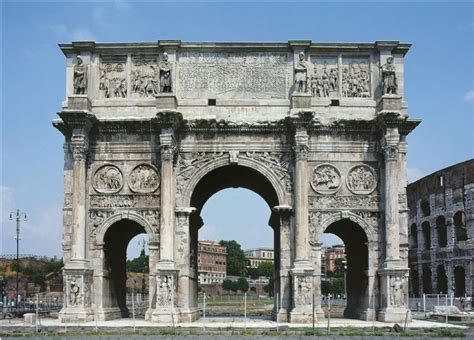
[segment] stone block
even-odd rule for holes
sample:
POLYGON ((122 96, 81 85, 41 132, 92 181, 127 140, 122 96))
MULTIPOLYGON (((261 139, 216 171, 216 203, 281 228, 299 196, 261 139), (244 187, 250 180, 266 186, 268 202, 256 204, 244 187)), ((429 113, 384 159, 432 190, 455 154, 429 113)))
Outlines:
POLYGON ((378 100, 377 105, 377 110, 378 114, 393 113, 400 113, 400 112, 402 108, 402 97, 399 95, 392 95, 388 94, 383 96, 378 100))
POLYGON ((68 99, 67 106, 69 110, 85 110, 90 111, 91 109, 91 102, 87 95, 75 95, 68 97, 68 99))
POLYGON ((34 313, 25 313, 24 316, 24 320, 25 324, 31 325, 35 325, 36 321, 36 314, 34 313))
POLYGON ((311 104, 312 96, 310 93, 293 93, 291 97, 291 108, 294 109, 307 109, 311 108, 311 104))
POLYGON ((162 110, 175 110, 177 107, 177 99, 175 94, 171 93, 161 93, 157 95, 156 96, 156 105, 157 109, 162 110))

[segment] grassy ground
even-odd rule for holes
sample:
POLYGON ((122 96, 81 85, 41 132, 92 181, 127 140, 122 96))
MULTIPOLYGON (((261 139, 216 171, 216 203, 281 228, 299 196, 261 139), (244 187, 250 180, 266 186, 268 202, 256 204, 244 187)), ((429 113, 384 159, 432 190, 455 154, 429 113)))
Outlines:
MULTIPOLYGON (((328 335, 327 329, 293 329, 262 329, 216 329, 208 330, 179 328, 179 329, 168 328, 154 329, 124 329, 111 329, 95 331, 90 329, 80 328, 70 328, 66 334, 63 329, 43 329, 38 335, 42 337, 57 336, 119 336, 123 337, 128 336, 148 336, 152 337, 161 336, 246 336, 250 337, 261 336, 324 336, 328 335)), ((423 337, 427 339, 440 337, 449 338, 463 338, 467 335, 464 331, 443 329, 414 329, 399 333, 395 333, 391 328, 378 328, 374 331, 370 328, 360 328, 347 327, 343 328, 330 328, 329 336, 345 336, 380 337, 384 336, 419 337, 423 337)), ((0 331, 0 337, 15 336, 32 336, 36 334, 34 328, 30 329, 21 328, 5 333, 5 330, 0 331)))

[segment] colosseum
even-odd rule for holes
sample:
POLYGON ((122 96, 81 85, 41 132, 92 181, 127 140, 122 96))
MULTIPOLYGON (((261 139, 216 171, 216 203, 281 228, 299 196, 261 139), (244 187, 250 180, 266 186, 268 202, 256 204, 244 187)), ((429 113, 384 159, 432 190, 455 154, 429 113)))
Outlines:
POLYGON ((408 185, 407 191, 410 214, 409 225, 409 239, 410 245, 409 260, 411 283, 410 291, 412 295, 447 293, 459 297, 473 295, 474 287, 474 263, 473 259, 474 251, 474 158, 454 165, 436 172, 408 185))

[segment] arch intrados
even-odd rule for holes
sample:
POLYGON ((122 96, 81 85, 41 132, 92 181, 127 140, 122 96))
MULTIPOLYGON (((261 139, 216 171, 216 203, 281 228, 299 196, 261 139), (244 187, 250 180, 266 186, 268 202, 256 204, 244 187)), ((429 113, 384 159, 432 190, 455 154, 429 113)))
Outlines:
POLYGON ((144 218, 140 215, 136 213, 132 212, 121 212, 123 213, 118 213, 111 216, 107 219, 97 228, 96 237, 95 241, 97 245, 103 245, 105 241, 105 236, 109 229, 113 226, 118 222, 123 221, 130 221, 136 223, 143 228, 148 236, 150 241, 158 240, 158 236, 155 231, 151 224, 144 218))
POLYGON ((267 169, 263 169, 260 163, 258 167, 254 167, 256 162, 242 161, 239 160, 239 165, 229 165, 228 160, 217 160, 212 166, 201 170, 191 179, 186 191, 185 198, 189 201, 188 205, 196 208, 199 213, 208 199, 216 193, 224 189, 232 187, 238 187, 245 188, 254 192, 262 197, 267 203, 270 209, 285 201, 285 195, 283 187, 274 174, 267 169))
MULTIPOLYGON (((352 222, 352 224, 358 227, 364 235, 366 242, 377 242, 377 235, 373 227, 368 224, 364 219, 359 216, 355 214, 350 212, 344 211, 345 212, 335 213, 331 215, 322 221, 317 231, 316 239, 321 240, 322 234, 327 233, 331 233, 331 231, 327 231, 330 226, 339 223, 344 223, 348 221, 352 222)), ((338 236, 345 242, 343 238, 336 234, 338 236)))

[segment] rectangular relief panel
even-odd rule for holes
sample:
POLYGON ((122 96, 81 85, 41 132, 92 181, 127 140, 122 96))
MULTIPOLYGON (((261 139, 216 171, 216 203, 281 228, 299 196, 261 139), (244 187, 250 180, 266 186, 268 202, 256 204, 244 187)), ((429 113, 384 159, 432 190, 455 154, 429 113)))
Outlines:
POLYGON ((272 52, 243 52, 182 52, 178 53, 177 76, 178 97, 185 99, 204 99, 209 98, 220 99, 288 99, 292 78, 293 66, 290 62, 288 53, 272 52))
POLYGON ((371 97, 370 74, 369 61, 369 57, 342 57, 342 97, 361 98, 367 98, 371 97))
POLYGON ((100 72, 99 89, 101 98, 123 98, 127 97, 127 74, 126 70, 127 56, 102 56, 100 59, 100 64, 99 66, 100 72))
POLYGON ((137 56, 132 56, 131 74, 130 78, 131 86, 131 97, 153 97, 159 93, 160 85, 158 63, 157 65, 158 55, 139 55, 137 56))
POLYGON ((320 98, 339 97, 339 81, 338 56, 311 56, 311 60, 313 68, 313 71, 309 77, 309 87, 313 96, 313 97, 320 98))

